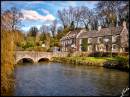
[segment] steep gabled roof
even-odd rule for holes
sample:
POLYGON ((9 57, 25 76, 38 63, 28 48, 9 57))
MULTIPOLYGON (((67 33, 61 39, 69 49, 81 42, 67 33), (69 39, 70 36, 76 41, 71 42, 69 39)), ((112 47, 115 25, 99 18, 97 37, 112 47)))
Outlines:
POLYGON ((75 30, 73 31, 69 31, 63 38, 62 36, 61 40, 72 38, 75 38, 78 34, 80 31, 81 30, 75 30))

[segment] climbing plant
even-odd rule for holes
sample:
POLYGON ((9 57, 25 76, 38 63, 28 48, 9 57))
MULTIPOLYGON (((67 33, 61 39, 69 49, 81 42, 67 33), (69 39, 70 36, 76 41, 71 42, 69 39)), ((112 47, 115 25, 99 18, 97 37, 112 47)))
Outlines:
POLYGON ((82 51, 87 51, 88 43, 87 44, 88 39, 87 38, 83 38, 82 41, 81 47, 82 51))

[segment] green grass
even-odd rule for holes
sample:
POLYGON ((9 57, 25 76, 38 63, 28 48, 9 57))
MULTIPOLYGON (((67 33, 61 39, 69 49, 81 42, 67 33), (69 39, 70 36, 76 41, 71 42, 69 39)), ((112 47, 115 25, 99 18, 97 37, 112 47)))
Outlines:
POLYGON ((112 63, 116 64, 117 69, 118 67, 121 68, 125 68, 129 69, 128 57, 118 56, 114 57, 69 57, 59 58, 55 58, 53 59, 59 62, 69 63, 76 64, 93 65, 91 66, 104 66, 104 64, 108 62, 109 63, 110 63, 114 64, 112 63))
POLYGON ((104 62, 108 61, 112 62, 116 61, 123 62, 127 62, 128 61, 128 57, 124 57, 118 56, 116 57, 67 57, 67 59, 71 59, 83 61, 97 62, 104 62))
POLYGON ((88 62, 86 61, 93 62, 98 62, 96 63, 102 62, 106 62, 108 60, 114 61, 115 59, 114 58, 110 58, 100 57, 69 57, 66 59, 73 59, 74 60, 88 62))

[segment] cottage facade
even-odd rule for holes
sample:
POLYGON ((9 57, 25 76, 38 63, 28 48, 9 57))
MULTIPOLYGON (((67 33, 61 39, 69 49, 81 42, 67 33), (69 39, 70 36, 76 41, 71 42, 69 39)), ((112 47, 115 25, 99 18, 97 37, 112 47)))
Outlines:
POLYGON ((86 51, 91 52, 99 51, 104 52, 110 51, 115 52, 123 52, 128 51, 128 31, 126 27, 126 23, 124 22, 123 21, 123 26, 121 27, 102 28, 100 26, 98 30, 86 31, 85 30, 75 31, 69 32, 66 36, 61 39, 62 49, 62 51, 69 51, 67 50, 74 47, 75 49, 73 50, 78 51, 84 51, 84 47, 83 49, 82 45, 84 38, 86 43, 87 43, 87 47, 86 51))
POLYGON ((79 49, 79 39, 77 39, 78 36, 82 30, 76 30, 72 31, 69 31, 65 36, 61 38, 60 42, 62 47, 61 46, 61 51, 66 51, 66 52, 71 50, 74 51, 78 51, 79 49))

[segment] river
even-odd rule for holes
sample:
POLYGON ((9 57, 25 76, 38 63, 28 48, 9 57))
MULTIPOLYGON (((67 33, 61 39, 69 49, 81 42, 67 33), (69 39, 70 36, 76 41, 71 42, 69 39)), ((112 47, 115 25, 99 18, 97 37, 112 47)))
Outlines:
POLYGON ((14 93, 15 96, 101 96, 105 95, 110 96, 117 96, 121 95, 121 91, 129 85, 129 75, 127 72, 117 71, 119 70, 108 69, 101 67, 86 66, 80 65, 65 64, 57 63, 53 63, 47 62, 49 63, 28 64, 24 64, 16 67, 15 72, 15 77, 16 85, 14 93))

